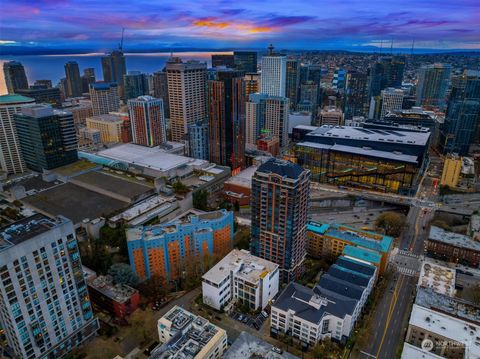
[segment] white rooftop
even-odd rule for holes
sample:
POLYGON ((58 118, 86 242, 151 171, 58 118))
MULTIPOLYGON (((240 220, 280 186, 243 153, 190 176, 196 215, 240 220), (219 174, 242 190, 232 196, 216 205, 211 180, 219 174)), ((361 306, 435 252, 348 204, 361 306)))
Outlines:
POLYGON ((256 283, 260 279, 273 272, 278 268, 278 265, 269 261, 255 256, 244 250, 234 249, 205 274, 204 274, 202 278, 217 284, 221 282, 225 277, 229 276, 231 272, 234 272, 236 276, 242 278, 250 283, 256 283))
POLYGON ((228 179, 225 183, 237 185, 248 188, 251 188, 252 178, 258 168, 258 166, 250 166, 242 171, 236 175, 228 179))
POLYGON ((450 296, 454 296, 455 292, 455 270, 429 261, 423 261, 421 269, 418 284, 418 286, 424 287, 431 288, 436 292, 442 294, 450 296))
POLYGON ((191 165, 199 165, 208 164, 208 161, 200 160, 195 159, 179 155, 164 152, 162 149, 155 147, 147 147, 129 143, 117 146, 98 152, 98 155, 103 157, 133 165, 141 166, 153 169, 159 171, 168 171, 182 166, 191 165))
POLYGON ((426 331, 432 332, 451 340, 465 344, 465 359, 476 359, 480 358, 480 326, 474 324, 445 314, 426 308, 414 304, 412 310, 409 324, 425 330, 426 331))
POLYGON ((437 355, 431 352, 425 351, 418 347, 412 345, 406 342, 405 341, 403 348, 401 359, 443 359, 443 357, 437 355))
POLYGON ((431 226, 429 237, 429 239, 441 242, 448 244, 452 246, 464 248, 476 251, 480 251, 480 241, 475 241, 470 237, 466 235, 446 231, 443 229, 435 226, 431 226))

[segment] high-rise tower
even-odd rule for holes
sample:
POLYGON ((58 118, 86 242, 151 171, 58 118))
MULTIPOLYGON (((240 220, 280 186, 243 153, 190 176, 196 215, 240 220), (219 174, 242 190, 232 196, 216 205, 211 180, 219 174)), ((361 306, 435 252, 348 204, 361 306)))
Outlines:
POLYGON ((270 43, 268 54, 262 57, 261 87, 261 93, 267 94, 271 96, 276 96, 285 97, 286 85, 286 56, 273 52, 274 48, 270 43))
POLYGON ((11 94, 15 93, 17 89, 28 89, 28 83, 27 79, 23 65, 19 62, 15 61, 10 61, 3 64, 3 68, 5 81, 8 93, 11 94))
POLYGON ((66 86, 66 97, 80 97, 82 94, 82 80, 80 74, 78 63, 73 61, 65 63, 66 86))
POLYGON ((150 96, 140 96, 139 98, 128 100, 129 115, 131 123, 133 143, 145 146, 154 147, 165 143, 167 139, 166 136, 166 126, 163 107, 163 101, 160 99, 156 99, 150 96))

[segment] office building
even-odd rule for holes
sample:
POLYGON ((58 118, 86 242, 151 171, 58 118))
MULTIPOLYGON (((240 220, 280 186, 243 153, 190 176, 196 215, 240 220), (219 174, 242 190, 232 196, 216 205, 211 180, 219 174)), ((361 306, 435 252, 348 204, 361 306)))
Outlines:
POLYGON ((170 115, 171 140, 175 142, 184 142, 187 131, 190 124, 207 119, 207 96, 206 92, 207 86, 207 64, 196 61, 190 61, 184 62, 179 58, 170 58, 166 66, 168 84, 170 115))
POLYGON ((7 88, 8 94, 14 94, 19 89, 25 89, 29 88, 27 79, 23 65, 19 62, 15 61, 8 61, 3 64, 3 68, 5 83, 7 88))
POLYGON ((302 103, 306 103, 310 104, 311 108, 310 107, 310 112, 315 115, 317 113, 318 101, 317 103, 318 97, 318 86, 314 81, 308 80, 310 81, 303 82, 300 86, 300 97, 299 101, 302 103))
POLYGON ((403 359, 411 359, 423 358, 427 359, 440 358, 459 358, 472 359, 480 357, 480 341, 478 335, 480 331, 480 325, 465 319, 452 316, 437 310, 431 309, 413 303, 413 305, 405 340, 406 343, 402 355, 403 359), (432 343, 432 347, 428 350, 424 349, 424 343, 427 339, 432 343), (438 345, 438 343, 448 343, 448 345, 438 345))
POLYGON ((435 226, 431 226, 429 236, 426 242, 426 252, 432 257, 445 261, 458 263, 477 268, 480 263, 480 242, 474 240, 469 236, 452 232, 448 232, 441 228, 435 226))
POLYGON ((85 279, 87 284, 88 292, 92 305, 95 310, 109 313, 114 318, 118 320, 124 320, 137 309, 140 303, 140 295, 138 290, 127 285, 119 283, 115 284, 111 276, 98 276, 93 272, 85 267, 83 267, 84 274, 88 273, 85 279))
POLYGON ((149 91, 148 76, 144 74, 139 71, 129 71, 123 78, 124 85, 125 99, 126 100, 132 99, 141 96, 145 95, 149 95, 149 91))
POLYGON ((123 79, 126 72, 126 68, 125 57, 122 50, 120 49, 113 51, 109 54, 101 58, 103 77, 103 81, 107 83, 116 83, 118 86, 118 93, 120 98, 124 99, 124 84, 123 79))
POLYGON ((60 89, 56 87, 52 88, 48 88, 44 86, 38 85, 34 85, 29 88, 25 89, 17 89, 16 93, 23 96, 29 97, 34 99, 36 103, 45 103, 50 104, 53 106, 61 106, 61 98, 60 89))
POLYGON ((342 255, 353 255, 353 252, 350 248, 345 254, 344 249, 348 246, 371 252, 372 256, 379 255, 381 259, 379 273, 383 273, 388 265, 389 255, 393 245, 393 238, 379 233, 361 230, 346 225, 336 224, 326 224, 310 221, 307 225, 307 253, 314 258, 323 258, 329 260, 333 260, 342 255))
POLYGON ((163 108, 163 101, 160 99, 156 99, 150 96, 141 96, 137 98, 128 100, 129 115, 132 131, 132 137, 133 143, 145 146, 154 147, 166 143, 167 139, 166 134, 166 123, 163 108))
POLYGON ((404 93, 401 89, 388 88, 381 91, 381 106, 380 119, 384 119, 385 115, 390 112, 400 111, 402 108, 404 93))
POLYGON ((271 135, 279 139, 279 144, 282 149, 288 146, 289 106, 289 99, 283 97, 269 96, 265 94, 252 94, 246 104, 246 144, 256 147, 258 138, 263 134, 271 135))
POLYGON ((395 111, 388 113, 384 116, 383 121, 389 123, 396 124, 403 127, 404 126, 428 128, 433 135, 438 129, 439 123, 439 119, 436 113, 432 111, 427 111, 420 107, 413 107, 409 109, 403 109, 395 111))
POLYGON ((92 112, 94 116, 102 115, 111 112, 118 111, 120 106, 120 102, 118 86, 116 83, 96 82, 98 83, 90 84, 89 90, 92 106, 92 112))
POLYGON ((21 112, 24 107, 32 105, 35 101, 34 99, 18 95, 4 95, 0 97, 0 169, 7 174, 18 174, 23 173, 26 169, 21 150, 16 128, 14 118, 14 114, 21 112))
POLYGON ((252 311, 261 310, 267 306, 277 294, 279 289, 279 265, 269 261, 255 256, 244 250, 234 249, 222 259, 206 273, 202 277, 202 291, 203 303, 217 310, 222 310, 232 302, 238 304, 242 305, 252 311))
POLYGON ((106 114, 104 115, 94 116, 86 118, 86 127, 89 129, 96 129, 100 131, 100 141, 106 144, 109 143, 114 143, 123 142, 123 129, 124 119, 120 116, 115 115, 111 114, 106 114))
POLYGON ((346 76, 347 73, 346 70, 340 68, 336 68, 334 72, 333 78, 332 81, 332 88, 338 90, 342 90, 345 88, 346 76))
POLYGON ((78 129, 79 141, 79 149, 81 145, 87 145, 85 146, 93 145, 97 145, 101 143, 102 142, 101 137, 101 130, 86 127, 82 127, 78 129))
POLYGON ((21 112, 13 115, 23 158, 27 167, 35 171, 42 172, 43 169, 49 170, 72 163, 78 160, 77 151, 77 142, 75 128, 73 118, 71 113, 67 111, 55 110, 47 105, 34 105, 22 108, 21 112))
POLYGON ((153 73, 153 97, 163 100, 165 118, 168 119, 170 118, 169 95, 168 97, 168 84, 167 75, 166 71, 158 71, 153 73))
POLYGON ((224 184, 224 198, 233 204, 238 203, 239 206, 245 206, 249 207, 251 202, 250 197, 251 199, 252 178, 258 167, 257 165, 252 165, 243 170, 239 173, 232 177, 226 180, 224 184))
POLYGON ((209 126, 209 141, 210 161, 217 164, 230 167, 233 172, 238 172, 245 167, 245 157, 244 153, 245 147, 245 90, 242 72, 230 69, 216 69, 213 79, 208 81, 208 104, 209 126))
POLYGON ((414 194, 425 167, 430 138, 430 132, 426 131, 418 132, 408 132, 396 130, 388 130, 366 129, 358 127, 338 127, 323 126, 312 130, 308 127, 300 134, 295 134, 295 128, 293 136, 302 139, 295 146, 295 156, 299 165, 311 170, 312 174, 312 180, 337 185, 343 185, 386 192, 414 194))
POLYGON ((209 126, 207 121, 203 121, 188 125, 188 132, 189 154, 193 158, 205 160, 209 160, 210 155, 209 148, 209 126))
POLYGON ((294 110, 296 107, 298 100, 299 89, 300 81, 300 62, 295 59, 286 59, 286 86, 285 97, 289 98, 290 102, 290 108, 294 110))
POLYGON ((52 81, 50 80, 45 79, 41 79, 39 80, 35 80, 34 85, 35 86, 41 86, 48 89, 53 87, 52 85, 52 81))
POLYGON ((273 52, 274 48, 271 44, 268 49, 269 50, 268 54, 262 57, 261 84, 261 93, 273 96, 285 97, 286 85, 286 56, 279 54, 273 52))
POLYGON ((341 342, 346 341, 350 336, 361 313, 366 301, 372 290, 376 277, 376 268, 372 266, 358 261, 340 258, 336 263, 329 268, 328 272, 321 276, 319 283, 312 289, 300 285, 296 283, 290 283, 272 305, 271 316, 271 335, 276 337, 280 334, 287 335, 297 339, 305 346, 313 346, 319 341, 329 338, 341 342))
POLYGON ((305 246, 308 203, 309 199, 310 171, 304 169, 297 165, 287 161, 276 159, 270 159, 259 166, 252 179, 251 216, 251 252, 255 255, 278 264, 280 268, 282 282, 287 283, 299 277, 302 273, 306 250, 305 246))
POLYGON ((355 116, 366 116, 367 96, 367 76, 365 73, 354 71, 349 71, 346 76, 346 80, 345 97, 344 107, 345 119, 351 119, 355 116))
POLYGON ((444 123, 441 127, 439 144, 441 149, 444 154, 455 152, 462 156, 467 156, 471 145, 478 142, 478 133, 480 118, 480 71, 466 70, 464 74, 464 78, 455 85, 459 87, 452 87, 452 89, 448 103, 447 111, 444 123))
POLYGON ((235 68, 234 55, 232 54, 212 54, 211 56, 212 66, 213 68, 220 67, 224 67, 233 69, 235 68))
POLYGON ((248 99, 251 94, 258 93, 260 90, 260 75, 257 73, 247 73, 244 78, 245 86, 245 98, 248 99))
POLYGON ((72 61, 65 63, 66 87, 66 92, 65 94, 67 98, 72 97, 80 97, 82 94, 82 81, 80 75, 79 67, 77 62, 72 61))
POLYGON ((96 80, 94 68, 85 68, 84 71, 83 75, 81 76, 82 86, 82 93, 88 93, 89 91, 89 85, 96 82, 96 80))
POLYGON ((420 68, 418 72, 418 81, 416 91, 416 106, 421 106, 427 108, 437 108, 444 109, 446 104, 446 95, 449 85, 451 70, 451 65, 437 63, 430 65, 425 65, 420 68))
POLYGON ((368 99, 369 100, 375 96, 379 96, 382 90, 388 87, 401 88, 405 66, 405 56, 394 56, 392 57, 384 57, 379 59, 369 70, 368 99))
POLYGON ((257 147, 258 151, 268 152, 271 156, 275 157, 279 155, 280 154, 279 139, 275 136, 270 135, 266 133, 260 135, 260 136, 257 140, 257 147))
POLYGON ((62 103, 62 109, 71 112, 73 116, 75 126, 78 128, 82 127, 86 125, 86 118, 93 116, 93 110, 91 101, 83 98, 77 99, 71 99, 67 102, 62 103))
POLYGON ((455 154, 448 154, 445 158, 444 165, 440 182, 440 185, 455 188, 459 182, 462 168, 462 158, 455 154))
POLYGON ((327 125, 330 126, 339 126, 344 124, 344 119, 342 111, 334 107, 328 107, 328 106, 323 109, 320 112, 316 121, 319 126, 327 125))
POLYGON ((83 275, 79 251, 72 222, 62 216, 52 219, 40 214, 35 214, 3 228, 0 233, 0 275, 2 283, 0 287, 0 322, 7 338, 8 344, 18 358, 30 359, 39 358, 64 358, 71 351, 96 334, 99 324, 93 314, 83 275))
POLYGON ((257 73, 257 52, 251 51, 234 51, 234 60, 235 68, 240 71, 244 71, 246 73, 257 73))
POLYGON ((192 259, 210 255, 224 256, 232 249, 233 241, 233 213, 223 210, 199 214, 157 225, 132 228, 127 230, 127 242, 130 262, 132 269, 142 281, 155 275, 167 280, 175 280, 180 277, 182 269, 192 264, 192 259))
POLYGON ((149 359, 185 358, 203 359, 221 359, 228 346, 227 341, 227 334, 225 330, 211 323, 203 317, 197 316, 179 306, 175 306, 158 320, 157 328, 158 329, 160 345, 155 348, 150 354, 149 359))

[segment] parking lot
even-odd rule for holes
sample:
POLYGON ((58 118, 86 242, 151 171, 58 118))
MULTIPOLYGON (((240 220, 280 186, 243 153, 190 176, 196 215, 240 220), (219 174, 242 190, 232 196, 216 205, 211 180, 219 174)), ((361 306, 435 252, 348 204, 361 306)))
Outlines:
POLYGON ((270 311, 270 307, 268 305, 263 311, 257 314, 248 314, 240 313, 239 311, 233 310, 229 315, 231 318, 248 326, 257 330, 260 330, 264 322, 268 319, 270 311))

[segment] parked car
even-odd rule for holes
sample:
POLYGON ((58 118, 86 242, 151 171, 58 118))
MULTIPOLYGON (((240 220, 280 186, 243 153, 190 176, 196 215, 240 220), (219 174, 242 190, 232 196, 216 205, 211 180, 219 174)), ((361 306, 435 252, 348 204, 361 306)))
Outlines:
POLYGON ((283 350, 277 347, 273 346, 271 349, 271 351, 276 352, 274 353, 282 354, 283 352, 283 350))
POLYGON ((266 318, 268 318, 269 315, 268 314, 266 311, 262 311, 261 314, 266 318))

